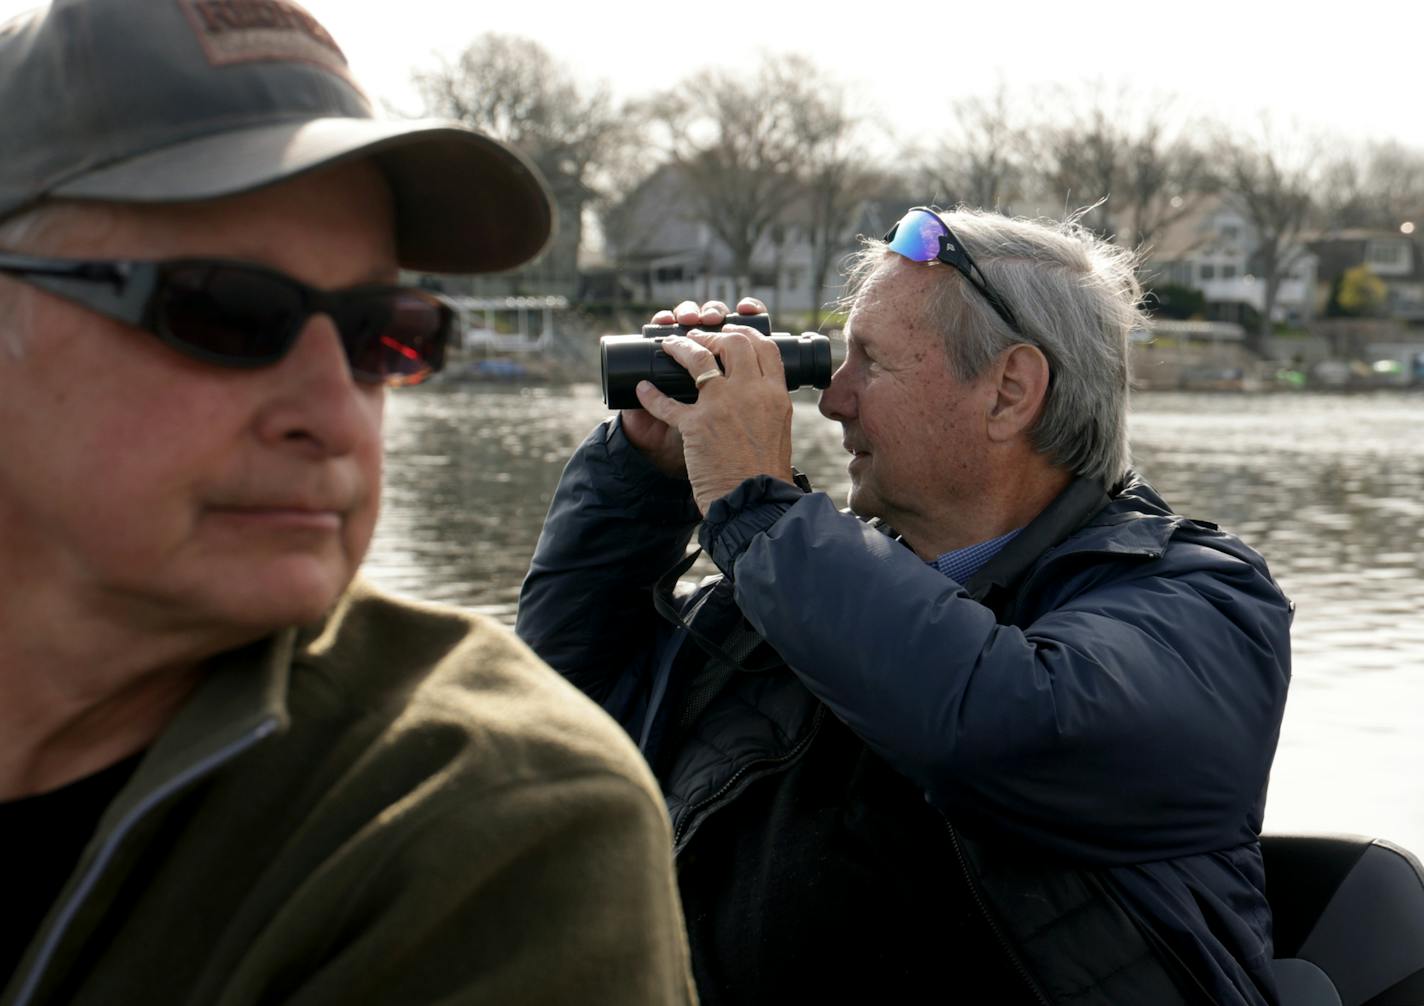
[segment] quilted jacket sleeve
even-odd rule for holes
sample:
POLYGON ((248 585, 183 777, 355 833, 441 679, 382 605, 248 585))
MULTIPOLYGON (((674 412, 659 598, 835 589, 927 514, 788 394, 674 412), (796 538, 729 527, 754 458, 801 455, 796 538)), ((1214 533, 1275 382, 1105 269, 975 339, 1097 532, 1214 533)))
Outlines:
POLYGON ((700 517, 686 481, 664 477, 627 440, 616 417, 598 426, 572 456, 559 482, 520 595, 515 631, 540 657, 628 727, 658 642, 668 630, 652 604, 653 585, 681 556, 700 517))
POLYGON ((919 785, 933 804, 1011 837, 1085 861, 1115 864, 1179 856, 1253 841, 1283 708, 1289 669, 1289 606, 1258 558, 1238 543, 1224 548, 1171 538, 1156 552, 1091 554, 1048 590, 1022 627, 997 624, 994 614, 904 547, 835 508, 823 494, 810 494, 784 509, 770 529, 752 536, 730 562, 740 607, 814 693, 896 769, 919 785))

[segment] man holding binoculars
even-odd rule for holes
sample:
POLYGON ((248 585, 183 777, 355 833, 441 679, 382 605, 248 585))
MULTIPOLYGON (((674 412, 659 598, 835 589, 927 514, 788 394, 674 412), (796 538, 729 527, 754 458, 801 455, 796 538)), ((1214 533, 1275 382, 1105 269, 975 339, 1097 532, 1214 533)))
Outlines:
MULTIPOLYGON (((915 207, 853 262, 846 358, 821 396, 820 412, 842 425, 852 487, 846 512, 792 471, 791 410, 779 353, 765 337, 737 325, 664 341, 664 350, 696 380, 698 399, 681 403, 643 383, 640 404, 601 425, 572 457, 558 488, 521 597, 518 632, 542 657, 610 711, 638 741, 665 790, 698 987, 706 1004, 785 1001, 1169 1003, 1272 1003, 1271 926, 1257 835, 1289 677, 1289 606, 1258 555, 1229 533, 1177 515, 1127 464, 1128 334, 1142 322, 1132 256, 1077 227, 915 207), (678 584, 693 531, 722 573, 693 589, 678 584)), ((653 320, 716 327, 725 305, 685 303, 653 320)))

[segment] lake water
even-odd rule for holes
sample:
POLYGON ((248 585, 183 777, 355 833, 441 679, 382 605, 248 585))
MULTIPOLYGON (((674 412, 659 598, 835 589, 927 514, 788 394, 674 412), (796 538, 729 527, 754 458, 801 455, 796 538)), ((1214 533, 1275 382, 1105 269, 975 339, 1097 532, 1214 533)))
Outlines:
MULTIPOLYGON (((1272 830, 1346 831, 1386 837, 1424 854, 1424 533, 1424 396, 1417 394, 1252 396, 1162 393, 1138 396, 1131 421, 1134 463, 1179 512, 1233 529, 1266 556, 1278 581, 1298 606, 1293 632, 1294 678, 1269 798, 1266 826, 1272 830)), ((574 448, 606 413, 595 387, 515 389, 467 385, 437 385, 395 393, 389 400, 385 508, 365 570, 377 583, 413 596, 465 605, 512 624, 518 589, 561 467, 574 448)), ((796 396, 796 461, 817 485, 841 500, 848 485, 839 427, 819 417, 812 397, 796 396)))

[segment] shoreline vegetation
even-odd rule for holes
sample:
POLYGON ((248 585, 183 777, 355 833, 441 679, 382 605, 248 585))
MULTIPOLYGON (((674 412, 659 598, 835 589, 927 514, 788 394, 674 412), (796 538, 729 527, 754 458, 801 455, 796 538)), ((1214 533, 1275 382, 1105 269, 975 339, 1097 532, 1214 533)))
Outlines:
MULTIPOLYGON (((1279 338, 1277 355, 1263 359, 1235 344, 1203 343, 1166 337, 1135 339, 1131 353, 1132 385, 1135 392, 1186 391, 1250 393, 1416 391, 1424 389, 1424 343, 1402 345, 1395 355, 1378 359, 1334 355, 1285 337, 1279 338)), ((598 384, 600 372, 597 337, 583 332, 574 338, 566 333, 557 340, 557 348, 542 352, 504 353, 451 348, 445 370, 437 376, 436 384, 471 383, 508 386, 598 384)), ((833 337, 833 365, 838 365, 843 345, 833 337)))
MULTIPOLYGON (((1270 366, 1270 361, 1260 361, 1266 365, 1248 369, 1228 364, 1185 369, 1154 366, 1134 369, 1131 386, 1135 395, 1159 392, 1197 392, 1227 394, 1288 394, 1306 392, 1348 395, 1381 392, 1424 393, 1424 380, 1404 381, 1392 373, 1382 373, 1360 366, 1312 372, 1288 367, 1270 366)), ((480 360, 453 361, 431 384, 436 387, 443 385, 472 384, 513 388, 538 387, 554 388, 600 384, 597 372, 584 367, 572 367, 550 360, 491 357, 480 360)), ((817 394, 816 389, 804 388, 792 394, 817 394)))

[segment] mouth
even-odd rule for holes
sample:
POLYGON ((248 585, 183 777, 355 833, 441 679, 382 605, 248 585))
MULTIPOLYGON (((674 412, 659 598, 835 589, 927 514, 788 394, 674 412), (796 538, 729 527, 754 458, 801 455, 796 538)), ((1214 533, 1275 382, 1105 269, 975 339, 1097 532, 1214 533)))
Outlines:
POLYGON ((340 531, 345 513, 341 508, 313 506, 298 504, 273 504, 250 506, 221 506, 212 508, 211 513, 224 520, 238 523, 255 530, 262 529, 304 531, 340 531))

